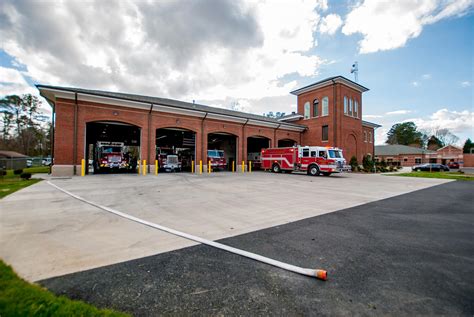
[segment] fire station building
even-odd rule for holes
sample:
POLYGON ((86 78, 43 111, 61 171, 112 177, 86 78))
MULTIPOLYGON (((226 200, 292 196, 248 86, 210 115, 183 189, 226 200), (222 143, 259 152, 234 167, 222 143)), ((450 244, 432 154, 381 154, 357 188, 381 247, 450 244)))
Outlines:
POLYGON ((335 146, 343 149, 346 160, 355 155, 360 163, 364 155, 374 155, 374 131, 379 125, 362 120, 362 93, 369 89, 342 76, 335 76, 291 92, 297 96, 297 111, 279 119, 169 99, 122 93, 44 85, 36 85, 42 95, 53 108, 53 160, 52 173, 56 176, 80 174, 81 160, 93 161, 96 142, 123 142, 130 154, 135 156, 139 160, 146 160, 150 171, 154 172, 156 153, 161 149, 180 149, 183 156, 187 156, 198 168, 200 160, 206 170, 207 150, 223 150, 230 169, 233 161, 237 170, 263 148, 292 146, 296 144, 309 145, 335 146))

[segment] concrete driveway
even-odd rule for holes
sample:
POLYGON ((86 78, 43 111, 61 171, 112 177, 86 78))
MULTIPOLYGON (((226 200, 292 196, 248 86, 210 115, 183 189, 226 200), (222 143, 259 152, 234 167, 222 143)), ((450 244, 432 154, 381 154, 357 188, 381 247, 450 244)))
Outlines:
MULTIPOLYGON (((136 175, 100 175, 69 179, 52 179, 53 183, 87 199, 149 221, 213 240, 220 239, 288 223, 449 182, 445 180, 397 177, 380 175, 347 174, 328 177, 311 177, 302 175, 256 172, 251 174, 214 173, 210 175, 166 174, 142 176, 136 175)), ((74 199, 52 187, 44 181, 4 198, 0 203, 0 257, 13 266, 18 273, 25 278, 33 281, 85 270, 187 247, 195 243, 118 217, 74 199)))

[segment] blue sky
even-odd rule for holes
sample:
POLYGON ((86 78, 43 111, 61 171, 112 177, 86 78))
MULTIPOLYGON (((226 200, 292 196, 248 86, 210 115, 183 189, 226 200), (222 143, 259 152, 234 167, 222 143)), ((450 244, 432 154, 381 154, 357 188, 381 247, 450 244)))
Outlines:
POLYGON ((386 131, 395 123, 411 119, 422 129, 448 128, 460 138, 460 143, 468 137, 473 138, 473 46, 474 0, 364 1, 348 1, 302 0, 273 2, 206 0, 190 4, 184 1, 146 3, 123 0, 117 6, 110 2, 69 2, 63 3, 7 0, 0 3, 0 12, 4 12, 4 23, 0 23, 0 36, 3 40, 0 47, 0 95, 28 93, 37 93, 32 84, 38 83, 138 93, 172 98, 257 113, 295 110, 296 99, 289 91, 330 76, 341 75, 354 79, 349 70, 354 60, 359 62, 359 82, 371 90, 363 95, 363 119, 384 125, 377 131, 376 144, 384 143, 386 131))

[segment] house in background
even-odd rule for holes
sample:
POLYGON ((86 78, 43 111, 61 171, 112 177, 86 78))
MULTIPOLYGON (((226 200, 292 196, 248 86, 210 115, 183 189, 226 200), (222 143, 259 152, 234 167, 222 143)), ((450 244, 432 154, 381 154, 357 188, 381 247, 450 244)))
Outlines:
POLYGON ((402 166, 408 167, 419 164, 428 163, 448 164, 450 162, 458 162, 461 166, 463 162, 463 156, 462 149, 452 145, 446 146, 435 151, 421 148, 395 144, 396 145, 381 145, 375 146, 375 160, 379 162, 383 160, 389 165, 402 166))
POLYGON ((3 169, 21 169, 27 167, 27 160, 29 157, 23 154, 14 151, 10 151, 0 150, 0 168, 3 169))

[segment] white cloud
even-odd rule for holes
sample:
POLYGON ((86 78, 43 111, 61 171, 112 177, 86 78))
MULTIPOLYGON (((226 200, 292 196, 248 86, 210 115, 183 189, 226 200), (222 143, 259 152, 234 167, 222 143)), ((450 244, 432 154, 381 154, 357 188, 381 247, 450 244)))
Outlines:
POLYGON ((472 135, 473 131, 474 123, 474 112, 469 110, 459 111, 452 111, 445 108, 437 111, 431 115, 427 118, 415 118, 404 120, 407 121, 413 121, 417 125, 419 129, 430 130, 436 128, 447 128, 453 133, 465 134, 472 135))
POLYGON ((412 86, 417 87, 421 84, 417 81, 412 81, 411 84, 412 86))
POLYGON ((468 81, 463 81, 462 83, 461 81, 461 86, 465 88, 466 87, 470 87, 471 85, 472 84, 468 81))
POLYGON ((386 112, 386 115, 403 115, 413 112, 410 110, 395 110, 397 111, 386 112))
POLYGON ((436 128, 446 128, 459 137, 461 142, 469 137, 473 138, 474 112, 469 110, 456 111, 443 108, 425 116, 408 118, 401 121, 399 118, 392 116, 382 116, 376 121, 383 126, 376 130, 376 138, 375 140, 377 145, 384 144, 387 136, 387 133, 394 124, 398 123, 411 121, 415 123, 419 130, 430 131, 436 128))
POLYGON ((29 94, 27 93, 37 94, 37 90, 30 86, 25 79, 23 74, 19 70, 11 68, 1 67, 0 65, 0 96, 3 96, 15 94, 29 94))
POLYGON ((446 18, 467 14, 474 6, 474 0, 421 0, 417 1, 409 0, 388 1, 376 0, 366 0, 361 2, 347 15, 342 31, 346 35, 350 35, 358 33, 362 34, 363 38, 359 43, 359 49, 360 53, 370 53, 403 47, 409 39, 418 37, 421 33, 424 26, 434 23, 446 18))
POLYGON ((0 3, 0 11, 4 13, 0 26, 1 48, 26 68, 26 75, 39 83, 129 92, 167 97, 183 100, 217 101, 220 105, 233 100, 260 100, 266 97, 285 96, 297 86, 296 78, 316 76, 321 65, 329 62, 309 53, 317 42, 314 36, 320 21, 320 12, 327 10, 327 0, 314 1, 302 0, 287 2, 245 2, 217 0, 205 0, 198 2, 145 2, 126 0, 116 2, 102 1, 26 2, 7 0, 0 3), (285 76, 292 76, 291 81, 285 76))
POLYGON ((320 21, 319 29, 321 33, 326 33, 330 35, 332 35, 340 28, 342 24, 342 20, 340 16, 336 14, 330 14, 322 18, 321 23, 320 21))
POLYGON ((432 78, 431 74, 423 74, 422 77, 422 79, 427 80, 431 79, 432 78))

